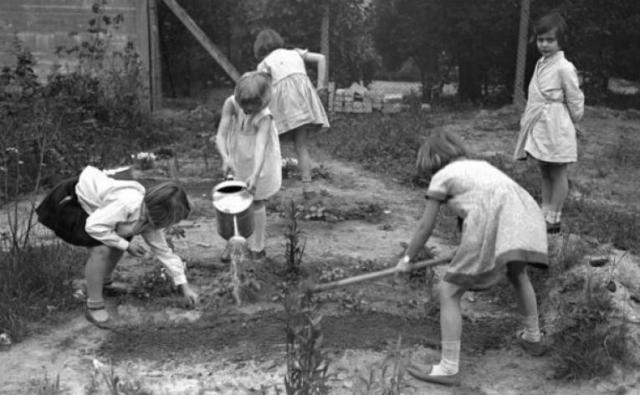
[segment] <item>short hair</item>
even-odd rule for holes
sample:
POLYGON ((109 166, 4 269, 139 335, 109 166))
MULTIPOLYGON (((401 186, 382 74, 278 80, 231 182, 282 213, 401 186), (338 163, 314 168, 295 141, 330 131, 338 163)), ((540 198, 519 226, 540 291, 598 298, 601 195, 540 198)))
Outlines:
POLYGON ((468 157, 470 152, 466 145, 461 138, 452 132, 444 129, 439 129, 432 132, 419 149, 416 164, 417 169, 420 174, 431 175, 441 169, 454 160, 463 157, 468 157))
POLYGON ((182 220, 187 218, 191 210, 191 206, 184 188, 179 184, 173 181, 169 181, 155 185, 147 190, 143 200, 146 207, 147 214, 147 218, 155 229, 161 229, 176 224, 182 220))
POLYGON ((254 56, 258 59, 261 60, 274 50, 284 47, 284 41, 280 35, 276 31, 272 29, 265 29, 260 31, 256 38, 253 48, 254 52, 254 56))
POLYGON ((534 32, 536 36, 554 31, 557 40, 560 48, 564 47, 566 40, 567 29, 567 25, 564 18, 557 12, 552 12, 541 17, 537 22, 534 27, 534 32))
POLYGON ((261 108, 267 107, 271 99, 271 78, 269 74, 265 72, 254 71, 243 74, 237 82, 234 92, 235 100, 241 107, 245 104, 254 103, 259 104, 261 108))

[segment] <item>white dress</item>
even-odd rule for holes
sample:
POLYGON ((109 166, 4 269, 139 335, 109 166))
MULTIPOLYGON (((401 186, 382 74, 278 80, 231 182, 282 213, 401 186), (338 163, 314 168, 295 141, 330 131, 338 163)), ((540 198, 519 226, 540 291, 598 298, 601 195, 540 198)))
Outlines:
POLYGON ((306 124, 314 124, 320 126, 321 130, 329 127, 329 122, 324 108, 320 99, 307 74, 304 59, 307 52, 299 49, 285 49, 281 48, 273 51, 258 65, 257 70, 269 73, 272 77, 273 95, 270 105, 275 121, 278 133, 282 134, 306 124))
POLYGON ((426 193, 427 197, 443 202, 457 215, 464 220, 460 244, 443 280, 473 289, 482 289, 490 287, 506 274, 506 263, 518 261, 544 267, 548 266, 546 225, 541 210, 530 194, 509 177, 486 161, 466 159, 459 159, 449 164, 434 174, 426 193))
POLYGON ((281 155, 279 140, 270 110, 266 108, 258 113, 251 116, 246 115, 233 97, 232 102, 235 108, 233 120, 226 138, 227 146, 232 164, 235 170, 235 177, 245 182, 254 171, 256 138, 259 124, 264 117, 269 119, 271 125, 264 155, 264 163, 256 181, 256 190, 254 196, 254 200, 265 200, 272 196, 280 189, 282 180, 281 155))
POLYGON ((562 50, 547 58, 543 57, 538 61, 529 86, 527 105, 521 121, 521 127, 514 155, 515 159, 526 159, 527 154, 541 161, 556 163, 569 163, 577 161, 577 144, 575 123, 582 118, 584 110, 584 96, 579 87, 578 77, 574 65, 565 58, 562 50))

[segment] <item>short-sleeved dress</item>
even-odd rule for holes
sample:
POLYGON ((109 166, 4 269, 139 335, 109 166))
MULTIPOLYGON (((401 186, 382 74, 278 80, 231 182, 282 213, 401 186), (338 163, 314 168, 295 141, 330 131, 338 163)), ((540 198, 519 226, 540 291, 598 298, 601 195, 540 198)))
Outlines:
POLYGON ((272 196, 280 189, 282 178, 280 144, 271 112, 267 107, 252 116, 247 116, 232 96, 232 100, 235 110, 235 114, 226 137, 227 146, 232 164, 235 170, 235 177, 240 180, 246 181, 253 171, 255 162, 255 153, 258 125, 263 118, 268 118, 271 124, 264 156, 264 163, 257 179, 254 200, 265 200, 272 196))
POLYGON ((329 122, 324 108, 320 99, 307 74, 304 61, 307 51, 298 49, 285 49, 281 48, 273 51, 258 65, 257 70, 269 73, 272 78, 273 96, 269 107, 273 113, 278 133, 282 134, 306 124, 312 124, 319 125, 321 130, 329 127, 329 122))
POLYGON ((526 159, 528 154, 541 161, 555 163, 569 163, 577 161, 577 144, 575 123, 582 118, 584 110, 584 96, 579 86, 578 76, 574 65, 565 58, 562 50, 547 58, 543 57, 538 61, 529 86, 527 105, 521 121, 521 127, 514 155, 515 159, 526 159))
POLYGON ((506 273, 506 263, 516 261, 523 262, 542 267, 548 266, 546 225, 541 210, 530 194, 501 171, 484 160, 459 159, 449 164, 434 174, 426 193, 427 198, 438 200, 445 204, 457 215, 464 219, 460 244, 446 272, 444 280, 472 289, 486 289, 501 279, 506 273))

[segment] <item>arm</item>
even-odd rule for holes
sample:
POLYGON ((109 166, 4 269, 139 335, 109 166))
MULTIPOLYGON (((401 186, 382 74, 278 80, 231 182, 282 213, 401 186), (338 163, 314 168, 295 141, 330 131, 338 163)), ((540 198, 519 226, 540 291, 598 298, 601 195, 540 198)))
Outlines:
POLYGON ((230 162, 229 150, 227 146, 227 138, 235 113, 235 108, 232 102, 232 98, 230 97, 225 100, 222 110, 221 118, 219 124, 215 140, 216 147, 222 159, 223 165, 223 171, 226 172, 227 168, 225 168, 230 162))
POLYGON ((401 271, 408 271, 410 261, 425 244, 432 233, 435 226, 435 222, 438 214, 441 202, 430 197, 427 201, 423 214, 418 224, 418 228, 414 233, 403 257, 401 258, 396 267, 401 271))
POLYGON ((250 190, 255 190, 255 183, 260 173, 264 163, 266 147, 269 141, 268 141, 271 124, 271 117, 265 117, 260 120, 256 137, 254 160, 254 167, 251 175, 247 181, 247 185, 250 190))
POLYGON ((584 95, 579 86, 579 80, 575 68, 571 67, 572 68, 563 68, 559 71, 563 90, 569 113, 574 124, 578 122, 582 119, 584 111, 584 95))
POLYGON ((304 60, 308 62, 317 64, 317 74, 318 78, 317 83, 317 90, 326 89, 328 80, 326 64, 326 59, 323 54, 311 52, 307 52, 303 58, 304 60))
POLYGON ((124 200, 115 200, 102 207, 101 207, 88 216, 85 226, 85 231, 92 237, 107 246, 125 251, 129 248, 129 242, 125 239, 119 236, 116 232, 116 227, 119 222, 126 222, 133 210, 124 200))

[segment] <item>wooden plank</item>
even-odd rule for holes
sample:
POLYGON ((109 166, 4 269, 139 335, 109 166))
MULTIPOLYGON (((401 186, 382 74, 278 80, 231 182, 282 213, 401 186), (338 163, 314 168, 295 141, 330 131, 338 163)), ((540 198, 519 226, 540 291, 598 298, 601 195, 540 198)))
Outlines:
POLYGON ((162 106, 162 91, 161 68, 161 62, 159 42, 158 14, 157 13, 157 0, 148 0, 149 2, 148 12, 149 28, 149 46, 150 68, 150 98, 152 111, 160 110, 162 106))
POLYGON ((178 4, 176 0, 163 0, 164 2, 170 9, 187 28, 192 34, 231 78, 235 82, 240 78, 240 74, 234 66, 212 41, 205 34, 183 8, 178 4))

